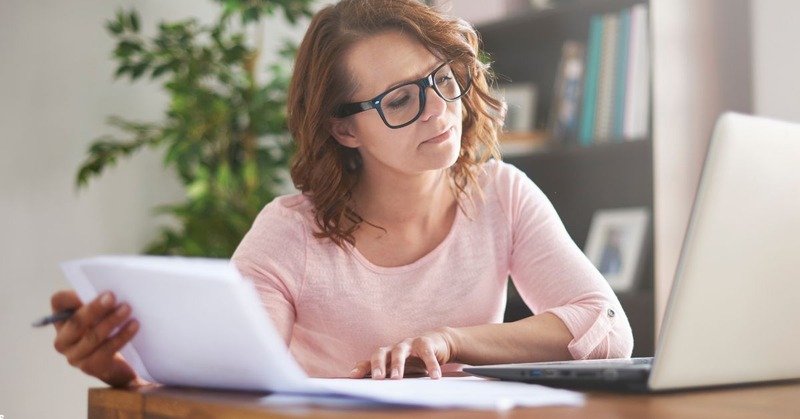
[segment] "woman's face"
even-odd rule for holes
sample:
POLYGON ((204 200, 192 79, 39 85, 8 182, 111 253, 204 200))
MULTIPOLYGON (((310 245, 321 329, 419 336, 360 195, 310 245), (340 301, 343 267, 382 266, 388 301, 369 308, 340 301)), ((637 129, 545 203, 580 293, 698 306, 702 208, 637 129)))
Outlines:
MULTIPOLYGON (((384 123, 377 110, 373 109, 333 121, 333 132, 338 141, 345 146, 359 149, 366 173, 373 174, 392 172, 404 174, 414 174, 447 168, 455 164, 461 145, 462 117, 462 101, 446 102, 431 88, 426 88, 426 103, 420 117, 408 126, 395 129, 390 128, 384 123)), ((443 60, 435 56, 413 37, 397 31, 388 31, 357 42, 345 57, 345 64, 356 87, 350 101, 357 102, 369 100, 397 85, 425 77, 442 64, 443 60)), ((390 104, 383 103, 384 108, 390 104)))

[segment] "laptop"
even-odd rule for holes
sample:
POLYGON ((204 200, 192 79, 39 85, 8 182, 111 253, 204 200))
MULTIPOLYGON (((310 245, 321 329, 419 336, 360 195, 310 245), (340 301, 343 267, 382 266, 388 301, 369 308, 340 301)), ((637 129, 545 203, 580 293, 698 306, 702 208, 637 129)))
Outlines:
POLYGON ((725 113, 717 121, 704 166, 654 357, 612 360, 587 360, 466 367, 464 371, 479 376, 565 387, 649 391, 662 391, 796 379, 800 378, 800 125, 741 114, 725 113))

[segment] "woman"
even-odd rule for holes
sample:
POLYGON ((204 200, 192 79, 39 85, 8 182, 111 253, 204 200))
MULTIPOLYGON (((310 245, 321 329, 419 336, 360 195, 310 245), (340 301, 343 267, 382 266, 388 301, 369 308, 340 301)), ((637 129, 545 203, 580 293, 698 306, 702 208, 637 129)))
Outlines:
MULTIPOLYGON (((436 378, 460 365, 631 356, 633 341, 627 318, 607 283, 571 240, 546 197, 522 172, 498 160, 497 135, 501 125, 502 104, 489 95, 490 72, 477 58, 478 42, 475 31, 463 21, 444 17, 415 0, 344 0, 316 14, 300 47, 289 93, 289 126, 299 148, 292 165, 292 179, 301 193, 276 199, 264 208, 231 260, 256 285, 264 305, 294 356, 311 377, 398 378, 417 371, 436 378), (535 315, 513 323, 502 324, 508 274, 535 315)), ((126 305, 117 305, 110 294, 81 307, 73 318, 57 326, 56 348, 76 367, 113 385, 127 385, 138 378, 117 352, 139 328, 126 305), (120 331, 111 337, 111 331, 122 324, 120 331)), ((55 311, 81 305, 72 292, 61 292, 52 297, 55 311)))

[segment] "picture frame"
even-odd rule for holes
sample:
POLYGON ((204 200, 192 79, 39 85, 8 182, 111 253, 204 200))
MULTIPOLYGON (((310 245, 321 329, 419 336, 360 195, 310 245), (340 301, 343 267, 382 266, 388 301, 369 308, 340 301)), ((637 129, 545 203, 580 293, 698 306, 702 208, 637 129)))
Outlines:
POLYGON ((496 97, 505 102, 506 106, 506 110, 504 126, 504 131, 512 133, 527 133, 533 131, 536 123, 535 118, 536 111, 537 89, 535 84, 529 83, 506 83, 497 86, 496 97))
POLYGON ((584 251, 586 255, 615 291, 620 292, 630 291, 634 289, 638 279, 641 275, 642 261, 650 224, 650 211, 644 207, 630 207, 628 208, 604 209, 597 210, 593 215, 584 251))

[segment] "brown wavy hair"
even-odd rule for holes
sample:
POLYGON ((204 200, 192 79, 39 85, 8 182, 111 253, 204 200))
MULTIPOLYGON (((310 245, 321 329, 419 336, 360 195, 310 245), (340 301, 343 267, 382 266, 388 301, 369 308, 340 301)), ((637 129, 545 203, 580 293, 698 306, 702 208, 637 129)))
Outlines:
POLYGON ((489 93, 489 84, 495 80, 489 66, 478 59, 479 39, 473 27, 463 20, 446 16, 416 0, 342 0, 336 4, 324 8, 314 16, 298 51, 288 95, 288 126, 297 146, 291 165, 291 176, 295 187, 310 198, 316 210, 315 217, 319 231, 314 234, 319 238, 328 238, 343 248, 345 242, 355 245, 354 232, 364 220, 352 210, 352 192, 361 174, 361 160, 358 150, 342 146, 331 135, 330 122, 338 106, 350 101, 356 86, 347 71, 344 59, 348 50, 361 39, 393 29, 400 30, 414 37, 438 58, 463 62, 472 76, 472 87, 463 97, 462 141, 458 159, 448 170, 463 210, 462 196, 473 199, 466 191, 468 187, 480 191, 477 179, 481 165, 491 157, 499 160, 498 133, 502 125, 502 104, 489 93))

